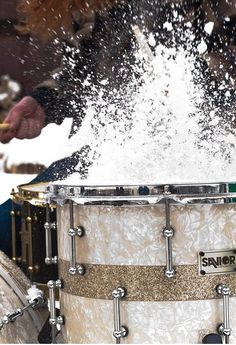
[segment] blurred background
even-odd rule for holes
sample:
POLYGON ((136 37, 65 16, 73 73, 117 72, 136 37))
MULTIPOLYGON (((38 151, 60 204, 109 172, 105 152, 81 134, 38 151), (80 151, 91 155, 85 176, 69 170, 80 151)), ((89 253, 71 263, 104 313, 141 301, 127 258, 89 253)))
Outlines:
MULTIPOLYGON (((46 79, 50 74, 60 63, 60 56, 55 53, 55 47, 51 44, 44 45, 28 35, 19 35, 16 28, 17 20, 17 0, 0 0, 0 49, 1 53, 0 62, 0 123, 4 121, 4 118, 15 103, 24 96, 30 93, 37 84, 46 79)), ((41 158, 45 155, 45 146, 52 142, 52 136, 56 134, 55 124, 45 130, 42 137, 30 141, 30 146, 28 140, 21 140, 13 139, 11 143, 4 145, 0 143, 0 174, 2 189, 3 187, 3 180, 12 186, 21 182, 30 181, 31 176, 19 177, 23 174, 32 175, 36 175, 45 170, 50 163, 54 161, 54 155, 51 151, 51 156, 46 159, 41 158), (34 153, 43 151, 43 155, 34 153), (12 177, 17 174, 16 179, 12 177)))

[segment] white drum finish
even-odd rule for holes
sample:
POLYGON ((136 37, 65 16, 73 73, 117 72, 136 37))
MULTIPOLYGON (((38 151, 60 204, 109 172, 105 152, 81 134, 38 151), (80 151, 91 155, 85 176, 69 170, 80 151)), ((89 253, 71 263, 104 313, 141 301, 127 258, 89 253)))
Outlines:
MULTIPOLYGON (((204 300, 200 301, 170 302, 133 302, 121 301, 121 323, 129 328, 129 333, 127 337, 122 339, 120 343, 134 343, 183 344, 200 344, 205 335, 216 331, 216 326, 223 321, 222 316, 222 300, 204 300)), ((89 299, 71 295, 61 292, 61 300, 62 312, 66 317, 66 322, 63 328, 63 335, 66 343, 115 343, 112 333, 114 328, 113 321, 113 301, 89 299)), ((236 343, 236 298, 230 298, 230 319, 233 330, 230 340, 231 343, 236 343)))
MULTIPOLYGON (((106 206, 83 206, 75 205, 74 215, 75 221, 75 226, 83 226, 85 230, 85 236, 77 240, 78 261, 82 263, 116 265, 165 265, 165 240, 162 234, 162 230, 165 225, 165 205, 147 206, 126 206, 122 207, 106 206)), ((171 224, 175 230, 173 241, 173 260, 175 265, 192 264, 197 264, 197 252, 203 250, 226 249, 236 247, 236 205, 224 205, 177 205, 171 206, 171 224)), ((69 224, 69 205, 57 207, 59 249, 59 258, 70 261, 70 240, 68 234, 69 224)))
MULTIPOLYGON (((162 230, 165 225, 165 205, 147 206, 126 206, 122 207, 106 206, 83 206, 75 205, 74 210, 75 226, 84 226, 86 236, 76 239, 77 247, 77 262, 82 263, 108 265, 165 265, 165 240, 162 234, 162 230)), ((222 298, 210 300, 163 302, 121 301, 121 322, 129 328, 129 336, 120 342, 127 343, 201 343, 203 336, 209 333, 216 332, 217 325, 223 321, 223 306, 222 298)), ((175 265, 197 265, 197 252, 203 250, 226 249, 236 247, 236 205, 225 205, 177 205, 171 206, 171 224, 175 229, 175 235, 173 241, 173 260, 175 265)), ((67 343, 111 343, 115 341, 112 335, 114 329, 113 318, 113 300, 102 300, 71 295, 68 294, 61 289, 61 313, 65 315, 66 324, 62 328, 62 333, 67 343)), ((59 258, 68 261, 70 260, 70 239, 67 232, 70 227, 69 216, 69 206, 57 207, 58 219, 59 258)), ((236 298, 232 297, 230 301, 230 320, 233 331, 231 341, 236 343, 236 298)), ((113 289, 119 286, 111 286, 111 294, 113 289)), ((223 282, 219 275, 219 284, 223 282)))
MULTIPOLYGON (((2 268, 9 274, 10 284, 0 275, 0 319, 8 312, 12 312, 18 308, 24 307, 21 301, 13 287, 15 283, 24 295, 28 294, 27 293, 27 289, 30 285, 28 280, 24 274, 4 253, 0 252, 0 273, 2 268)), ((39 332, 37 328, 32 319, 26 311, 23 316, 18 318, 14 323, 11 323, 3 327, 0 331, 0 343, 8 344, 15 343, 38 343, 37 337, 39 332)), ((42 321, 38 319, 42 324, 43 325, 42 321)))

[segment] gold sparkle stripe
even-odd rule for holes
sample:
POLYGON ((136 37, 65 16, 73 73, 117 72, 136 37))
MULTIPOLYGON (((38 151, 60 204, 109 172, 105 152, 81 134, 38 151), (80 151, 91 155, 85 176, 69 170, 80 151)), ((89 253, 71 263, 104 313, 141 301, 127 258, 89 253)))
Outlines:
POLYGON ((88 264, 84 264, 86 271, 84 276, 77 275, 73 276, 68 273, 69 262, 59 259, 59 270, 60 278, 63 282, 63 291, 69 294, 90 298, 99 299, 112 299, 112 291, 119 286, 126 289, 126 295, 125 300, 134 301, 177 301, 200 300, 213 299, 218 298, 215 288, 218 284, 223 283, 229 285, 232 291, 232 295, 236 296, 236 274, 209 276, 198 276, 198 265, 183 265, 175 266, 176 276, 169 279, 165 277, 164 273, 165 267, 161 266, 104 265, 88 264))

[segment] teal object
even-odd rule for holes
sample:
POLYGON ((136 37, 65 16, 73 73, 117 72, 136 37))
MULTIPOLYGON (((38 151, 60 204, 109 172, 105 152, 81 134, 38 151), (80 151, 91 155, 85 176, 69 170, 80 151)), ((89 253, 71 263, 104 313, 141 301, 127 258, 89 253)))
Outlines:
MULTIPOLYGON (((12 258, 12 236, 11 225, 12 227, 11 221, 12 201, 13 200, 9 199, 7 201, 0 205, 0 250, 4 252, 9 258, 12 258)), ((14 204, 14 209, 15 213, 20 215, 16 215, 15 219, 16 231, 16 246, 17 252, 20 250, 21 244, 19 232, 20 232, 21 220, 20 216, 21 210, 21 206, 14 204)))
POLYGON ((12 203, 11 199, 8 199, 7 201, 0 205, 0 250, 10 257, 11 257, 12 252, 11 243, 12 238, 11 233, 11 217, 10 213, 12 208, 12 203))
MULTIPOLYGON (((236 192, 236 183, 232 184, 229 184, 229 192, 236 192)), ((236 198, 231 199, 234 200, 232 201, 236 203, 236 198)))

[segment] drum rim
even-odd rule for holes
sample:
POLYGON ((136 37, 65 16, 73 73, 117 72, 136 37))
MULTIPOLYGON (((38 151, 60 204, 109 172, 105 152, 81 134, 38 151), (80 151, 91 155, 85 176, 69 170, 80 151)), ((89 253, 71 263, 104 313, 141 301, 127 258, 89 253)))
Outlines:
MULTIPOLYGON (((0 276, 5 282, 13 291, 14 293, 19 299, 23 307, 28 306, 28 301, 26 297, 28 290, 32 285, 29 280, 24 274, 23 272, 4 252, 0 251, 0 276), (15 275, 17 271, 17 276, 15 275), (23 279, 22 274, 24 277, 23 279)), ((35 309, 30 309, 27 310, 28 317, 29 316, 38 332, 42 329, 43 324, 43 320, 39 312, 35 309)))
POLYGON ((223 182, 221 183, 170 184, 134 185, 106 185, 102 186, 84 185, 66 185, 54 183, 48 185, 46 194, 49 200, 58 204, 63 204, 72 199, 75 203, 83 205, 117 205, 121 204, 130 205, 138 205, 159 204, 168 199, 171 203, 190 204, 213 204, 236 203, 236 192, 230 192, 230 186, 236 186, 236 182, 227 183, 223 182))
POLYGON ((230 192, 230 186, 236 186, 236 182, 198 183, 161 184, 143 185, 96 185, 68 185, 62 183, 42 182, 39 183, 18 185, 18 193, 13 193, 13 200, 17 202, 23 202, 25 201, 37 206, 44 206, 48 203, 53 206, 57 204, 61 205, 72 199, 75 203, 82 205, 117 205, 146 205, 163 203, 167 198, 171 203, 188 204, 215 204, 236 203, 236 192, 230 192), (39 186, 44 188, 39 190, 39 186))
POLYGON ((49 182, 41 182, 39 183, 34 183, 22 184, 18 186, 17 187, 18 191, 16 192, 13 191, 11 195, 14 202, 19 203, 28 202, 32 204, 32 205, 45 207, 45 206, 47 202, 46 195, 46 191, 49 184, 49 182), (40 190, 36 188, 30 190, 26 188, 32 186, 31 187, 36 186, 44 186, 44 190, 40 190))

